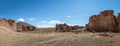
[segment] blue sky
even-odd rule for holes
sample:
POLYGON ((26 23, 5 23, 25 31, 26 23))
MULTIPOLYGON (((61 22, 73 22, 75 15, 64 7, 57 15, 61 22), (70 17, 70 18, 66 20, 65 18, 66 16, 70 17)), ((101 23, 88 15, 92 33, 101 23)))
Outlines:
POLYGON ((83 26, 88 23, 89 17, 92 15, 99 14, 99 12, 106 10, 114 10, 115 13, 113 14, 117 15, 120 11, 120 1, 118 0, 0 0, 0 18, 15 19, 13 20, 19 21, 23 21, 39 27, 51 27, 55 26, 56 23, 66 23, 70 25, 79 25, 83 26))

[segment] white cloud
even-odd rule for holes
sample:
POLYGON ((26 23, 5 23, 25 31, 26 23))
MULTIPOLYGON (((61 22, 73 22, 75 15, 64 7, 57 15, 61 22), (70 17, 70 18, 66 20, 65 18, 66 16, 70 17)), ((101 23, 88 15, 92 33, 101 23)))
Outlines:
POLYGON ((72 18, 72 16, 67 16, 68 18, 72 18))
POLYGON ((49 20, 51 21, 43 20, 45 21, 41 21, 39 26, 38 24, 37 26, 38 28, 42 28, 51 27, 55 27, 56 24, 59 24, 66 23, 61 21, 55 20, 49 20))
POLYGON ((78 25, 80 24, 67 24, 70 26, 78 25))
POLYGON ((44 28, 55 27, 53 25, 38 25, 37 28, 44 28))
POLYGON ((35 18, 29 18, 29 21, 31 21, 35 20, 35 18))
POLYGON ((22 18, 19 18, 18 20, 19 22, 23 22, 26 21, 22 18))
MULTIPOLYGON (((49 20, 43 20, 45 21, 41 21, 39 25, 36 26, 39 28, 44 28, 55 27, 56 24, 62 24, 67 22, 65 22, 56 20, 52 20, 48 21, 49 20)), ((79 25, 80 24, 76 24, 72 23, 73 24, 67 23, 69 26, 79 25)))
POLYGON ((50 21, 45 20, 40 22, 43 24, 52 24, 52 25, 65 23, 65 22, 60 21, 56 20, 52 20, 50 21))
POLYGON ((46 20, 40 22, 43 23, 43 24, 49 22, 46 20))
POLYGON ((59 24, 64 23, 66 22, 62 22, 57 20, 52 20, 47 23, 49 24, 59 24))

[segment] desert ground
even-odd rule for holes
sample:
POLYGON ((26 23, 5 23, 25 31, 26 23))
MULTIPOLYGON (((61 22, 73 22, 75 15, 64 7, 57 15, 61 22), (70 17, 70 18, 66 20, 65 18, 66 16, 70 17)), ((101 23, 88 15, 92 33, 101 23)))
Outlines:
POLYGON ((0 46, 120 46, 120 33, 109 33, 111 32, 107 33, 103 33, 105 32, 101 33, 97 33, 85 32, 80 32, 77 34, 73 32, 55 32, 55 29, 53 28, 41 28, 43 29, 39 28, 41 29, 36 29, 35 31, 23 32, 14 32, 9 30, 3 29, 0 30, 0 46))

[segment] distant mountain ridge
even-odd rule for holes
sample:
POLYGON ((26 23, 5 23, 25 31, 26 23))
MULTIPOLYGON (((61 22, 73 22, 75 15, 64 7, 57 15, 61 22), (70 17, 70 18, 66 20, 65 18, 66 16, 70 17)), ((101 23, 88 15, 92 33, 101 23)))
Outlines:
POLYGON ((35 30, 35 26, 33 26, 25 22, 18 22, 16 23, 17 27, 17 31, 26 31, 35 30))

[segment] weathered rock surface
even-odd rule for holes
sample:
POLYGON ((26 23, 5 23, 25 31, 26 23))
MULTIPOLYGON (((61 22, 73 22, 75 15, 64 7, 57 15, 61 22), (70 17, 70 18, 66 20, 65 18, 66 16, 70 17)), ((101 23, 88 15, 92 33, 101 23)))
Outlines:
POLYGON ((117 32, 116 29, 116 17, 113 15, 114 11, 112 10, 107 10, 102 12, 98 15, 94 15, 90 17, 89 22, 86 26, 86 29, 90 31, 103 32, 109 32, 107 31, 113 32, 117 32))
POLYGON ((120 32, 120 14, 119 12, 117 19, 116 20, 117 28, 117 32, 120 32))
POLYGON ((56 31, 59 32, 68 32, 72 31, 79 30, 85 27, 77 25, 73 26, 70 26, 64 23, 65 24, 56 24, 56 31))
POLYGON ((13 20, 9 19, 9 20, 3 18, 1 19, 0 20, 0 28, 3 29, 3 28, 7 30, 16 31, 16 22, 13 20))
POLYGON ((17 31, 30 31, 35 30, 35 26, 33 26, 27 23, 23 22, 18 22, 16 23, 17 25, 17 31))
POLYGON ((56 24, 56 31, 59 32, 63 32, 70 31, 70 29, 68 25, 64 23, 65 24, 56 24))

